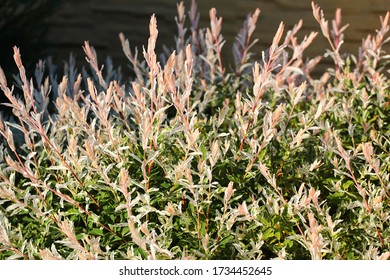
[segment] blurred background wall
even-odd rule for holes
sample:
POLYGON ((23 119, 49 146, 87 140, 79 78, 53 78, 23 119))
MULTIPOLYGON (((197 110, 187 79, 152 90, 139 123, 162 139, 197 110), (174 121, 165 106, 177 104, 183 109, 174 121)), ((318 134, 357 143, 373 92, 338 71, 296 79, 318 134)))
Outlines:
MULTIPOLYGON (((64 2, 63 6, 50 21, 50 28, 48 36, 52 51, 59 58, 65 59, 70 52, 76 53, 79 59, 84 57, 81 46, 86 39, 96 47, 100 59, 108 55, 113 57, 115 64, 124 64, 126 59, 122 52, 121 46, 118 38, 118 33, 123 32, 129 40, 132 47, 137 47, 140 51, 143 45, 147 45, 148 33, 148 25, 151 14, 156 13, 159 31, 158 44, 159 50, 163 44, 174 47, 174 36, 177 30, 175 22, 177 0, 69 0, 64 2)), ((314 19, 311 7, 311 0, 198 0, 198 9, 200 13, 200 27, 209 27, 209 9, 214 6, 217 10, 217 15, 223 17, 222 33, 227 42, 224 48, 225 61, 229 63, 232 61, 231 46, 248 13, 252 12, 257 8, 261 9, 260 15, 255 35, 260 40, 253 50, 259 52, 269 46, 280 22, 284 20, 287 30, 303 18, 303 27, 300 33, 302 37, 312 31, 320 31, 319 25, 314 19)), ((317 0, 316 3, 320 5, 329 21, 334 17, 334 12, 338 7, 342 9, 343 23, 351 23, 347 31, 343 51, 347 52, 356 53, 363 39, 369 34, 373 34, 380 25, 380 16, 385 16, 386 12, 390 10, 390 0, 385 0, 317 0)), ((328 45, 320 33, 314 44, 307 50, 306 54, 311 57, 323 54, 328 45)), ((190 9, 191 0, 185 0, 186 11, 190 9)))
MULTIPOLYGON (((49 55, 53 56, 54 62, 59 64, 68 59, 71 52, 76 55, 77 63, 84 63, 83 42, 87 39, 96 48, 100 63, 104 62, 105 57, 109 55, 114 59, 114 63, 123 67, 128 63, 122 51, 118 35, 122 31, 129 40, 132 48, 138 47, 142 51, 142 45, 147 45, 149 19, 154 12, 157 16, 159 32, 158 43, 158 50, 164 44, 170 47, 174 47, 174 37, 176 30, 175 17, 177 13, 176 4, 180 0, 38 0, 34 1, 22 0, 0 0, 0 29, 0 34, 19 34, 24 30, 25 34, 13 42, 8 40, 7 45, 3 45, 6 37, 0 37, 0 65, 9 64, 11 60, 6 60, 12 56, 12 45, 16 44, 21 47, 22 59, 31 61, 33 65, 38 58, 49 55), (23 3, 34 2, 48 2, 53 4, 45 9, 45 13, 38 15, 37 11, 28 7, 23 22, 17 29, 9 25, 3 27, 1 23, 4 18, 4 7, 7 2, 23 6, 23 3), (38 39, 38 47, 30 42, 29 34, 38 39), (43 33, 34 34, 36 28, 42 28, 43 33), (43 26, 33 26, 37 22, 44 22, 43 26), (28 41, 23 43, 23 37, 28 41), (60 1, 60 5, 54 4, 60 1)), ((201 18, 200 27, 209 27, 209 17, 208 12, 211 7, 217 7, 217 15, 223 18, 222 33, 227 42, 224 48, 224 59, 227 65, 232 62, 231 47, 235 37, 248 13, 252 12, 257 8, 261 9, 260 15, 255 35, 261 41, 251 50, 259 53, 269 46, 280 22, 284 20, 287 30, 303 18, 303 27, 300 33, 302 37, 312 31, 321 31, 312 14, 311 0, 197 0, 201 18)), ((356 53, 363 38, 370 34, 374 34, 376 29, 380 26, 379 16, 384 16, 390 9, 390 0, 317 0, 316 3, 320 5, 330 22, 337 7, 342 7, 343 23, 350 23, 345 39, 344 52, 356 53)), ((314 44, 305 53, 310 57, 323 54, 328 45, 320 33, 314 44)), ((183 0, 188 12, 192 0, 183 0)), ((386 51, 390 51, 389 45, 386 51)), ((20 22, 23 17, 18 18, 20 22)))

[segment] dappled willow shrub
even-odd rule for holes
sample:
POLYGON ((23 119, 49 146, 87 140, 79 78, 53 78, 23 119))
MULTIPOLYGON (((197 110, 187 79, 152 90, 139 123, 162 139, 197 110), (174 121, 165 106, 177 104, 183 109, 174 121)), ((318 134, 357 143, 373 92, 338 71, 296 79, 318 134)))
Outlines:
POLYGON ((235 65, 230 72, 223 63, 221 53, 225 41, 221 33, 222 19, 210 9, 210 28, 201 28, 194 0, 188 14, 191 28, 185 28, 185 9, 182 2, 178 5, 176 50, 159 56, 154 52, 158 32, 156 16, 151 17, 149 42, 141 54, 131 51, 125 36, 119 35, 123 49, 133 68, 134 76, 129 83, 121 81, 119 73, 111 67, 104 73, 93 48, 87 41, 83 47, 92 70, 78 73, 71 62, 60 80, 40 62, 33 78, 29 77, 24 68, 18 48, 14 47, 14 58, 20 73, 16 86, 24 92, 21 98, 16 97, 2 70, 0 74, 0 85, 14 114, 0 120, 0 130, 3 142, 0 154, 0 259, 326 259, 386 259, 390 256, 389 205, 389 143, 389 81, 386 75, 388 59, 381 48, 388 40, 389 13, 383 18, 376 34, 365 39, 357 56, 340 54, 345 27, 341 26, 341 13, 338 9, 330 31, 320 8, 312 3, 313 13, 330 45, 325 54, 333 59, 334 66, 317 79, 310 74, 322 57, 307 59, 302 54, 318 34, 314 31, 300 41, 295 37, 302 26, 302 20, 286 33, 282 22, 268 50, 262 52, 262 61, 254 61, 251 52, 256 41, 252 37, 260 11, 248 15, 233 47, 235 65))

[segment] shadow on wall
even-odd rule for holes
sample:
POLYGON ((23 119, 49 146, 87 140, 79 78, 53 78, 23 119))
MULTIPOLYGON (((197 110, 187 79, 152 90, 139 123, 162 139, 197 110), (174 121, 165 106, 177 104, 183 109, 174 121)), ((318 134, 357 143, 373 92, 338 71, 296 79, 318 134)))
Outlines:
POLYGON ((41 58, 49 54, 45 38, 50 27, 46 22, 48 18, 58 11, 62 0, 0 0, 0 64, 5 73, 15 73, 16 67, 13 58, 13 47, 17 45, 22 51, 25 68, 33 67, 40 57, 41 58))
MULTIPOLYGON (((10 84, 13 80, 13 75, 17 73, 17 69, 13 57, 13 47, 16 46, 21 49, 23 63, 28 73, 32 74, 38 60, 43 57, 49 55, 47 42, 45 38, 49 29, 46 20, 57 11, 58 11, 62 0, 0 0, 0 64, 10 84)), ((0 90, 0 103, 6 102, 3 92, 0 90)), ((0 105, 0 110, 5 109, 3 105, 0 105)))

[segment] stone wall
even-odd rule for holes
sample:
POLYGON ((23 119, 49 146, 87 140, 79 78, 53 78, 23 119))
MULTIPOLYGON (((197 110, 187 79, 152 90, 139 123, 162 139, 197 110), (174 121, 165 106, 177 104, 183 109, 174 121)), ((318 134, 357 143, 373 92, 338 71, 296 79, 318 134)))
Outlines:
MULTIPOLYGON (((154 12, 157 16, 159 32, 158 45, 161 51, 161 45, 174 46, 174 36, 176 32, 175 20, 177 0, 67 0, 59 11, 50 20, 50 30, 48 38, 51 46, 51 51, 58 62, 67 58, 70 52, 76 53, 79 62, 84 59, 82 47, 84 40, 88 40, 96 48, 101 62, 107 54, 114 58, 114 63, 123 65, 127 63, 118 38, 118 33, 123 32, 129 40, 132 47, 147 45, 149 19, 154 12)), ((198 6, 201 16, 201 27, 209 26, 208 12, 211 7, 217 7, 217 15, 223 17, 223 27, 222 32, 227 42, 224 55, 228 62, 232 61, 231 52, 231 46, 235 37, 248 13, 252 12, 257 8, 262 9, 255 34, 260 40, 254 50, 259 52, 268 47, 281 20, 285 22, 286 28, 290 28, 301 19, 305 22, 300 33, 303 36, 311 31, 321 31, 313 17, 310 0, 197 0, 198 6)), ((345 40, 344 51, 355 53, 364 37, 375 32, 380 25, 379 16, 384 16, 390 9, 390 0, 385 0, 316 0, 324 11, 327 19, 331 20, 337 7, 342 7, 343 23, 350 23, 345 40)), ((320 33, 313 44, 306 53, 310 57, 322 54, 328 46, 320 33)), ((190 0, 184 0, 188 11, 191 2, 190 0)), ((390 51, 389 46, 386 51, 390 51)))

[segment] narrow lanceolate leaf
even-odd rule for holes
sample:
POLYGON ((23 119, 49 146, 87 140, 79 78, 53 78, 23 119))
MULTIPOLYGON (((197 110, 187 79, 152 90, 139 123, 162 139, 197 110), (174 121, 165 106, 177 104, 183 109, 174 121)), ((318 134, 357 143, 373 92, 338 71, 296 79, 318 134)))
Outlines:
POLYGON ((6 217, 2 216, 0 216, 0 242, 5 245, 10 245, 10 242, 9 237, 7 231, 9 230, 5 227, 9 226, 8 219, 6 217))
POLYGON ((349 169, 350 171, 350 157, 346 152, 342 145, 340 138, 336 135, 335 134, 335 138, 337 145, 337 147, 341 157, 343 158, 346 164, 348 170, 349 169))
POLYGON ((266 179, 269 184, 275 188, 277 187, 276 185, 276 181, 274 175, 273 177, 265 164, 259 163, 259 168, 261 173, 266 179))
POLYGON ((311 243, 309 247, 311 252, 312 258, 317 260, 322 258, 321 255, 321 238, 319 234, 319 225, 312 212, 309 212, 308 215, 309 223, 310 227, 308 231, 308 235, 310 239, 311 243))
POLYGON ((368 163, 371 164, 372 164, 373 148, 371 143, 362 143, 362 147, 364 156, 368 163))
POLYGON ((128 171, 125 169, 123 168, 122 167, 119 175, 120 179, 120 183, 121 187, 120 189, 123 194, 126 197, 128 193, 129 182, 128 171))
POLYGON ((282 116, 283 108, 284 110, 284 106, 282 103, 281 106, 280 104, 272 114, 272 118, 271 127, 274 128, 275 128, 275 127, 280 121, 282 116))
POLYGON ((273 39, 272 46, 278 46, 283 34, 284 28, 284 24, 285 23, 281 22, 275 35, 273 39))
POLYGON ((216 141, 214 141, 211 147, 211 153, 210 162, 211 166, 214 166, 216 163, 220 155, 219 142, 217 139, 216 141))
POLYGON ((241 215, 248 217, 250 217, 250 214, 247 208, 247 205, 245 201, 240 205, 238 206, 238 210, 241 215))
POLYGON ((10 128, 8 127, 7 126, 6 138, 8 142, 8 144, 11 149, 11 150, 15 152, 15 147, 13 134, 10 128))
POLYGON ((7 81, 3 70, 0 66, 0 85, 3 91, 7 88, 7 81))
POLYGON ((298 104, 304 91, 305 90, 307 85, 306 86, 306 82, 305 82, 301 84, 296 91, 296 95, 294 99, 293 104, 296 105, 298 104))
POLYGON ((224 203, 226 204, 228 203, 230 199, 233 194, 234 190, 233 189, 233 182, 229 182, 228 186, 225 191, 224 196, 224 203))

